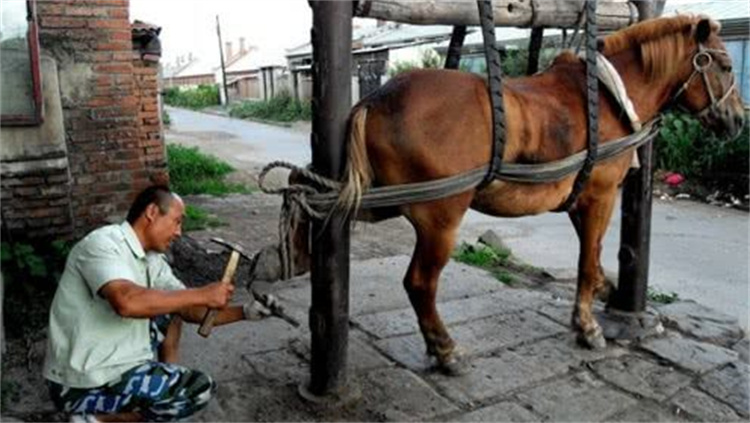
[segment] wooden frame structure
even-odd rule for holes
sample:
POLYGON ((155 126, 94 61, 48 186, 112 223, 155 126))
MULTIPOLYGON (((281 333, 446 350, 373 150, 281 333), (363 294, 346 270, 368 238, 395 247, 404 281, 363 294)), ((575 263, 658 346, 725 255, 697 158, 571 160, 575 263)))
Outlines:
MULTIPOLYGON (((337 180, 342 174, 345 164, 347 118, 351 105, 351 41, 353 16, 371 17, 415 24, 454 24, 454 39, 462 39, 467 25, 477 25, 479 21, 476 0, 428 0, 416 3, 408 0, 383 0, 337 1, 309 0, 313 13, 312 43, 313 49, 313 120, 311 141, 314 172, 337 180)), ((339 402, 348 395, 347 364, 349 306, 349 225, 344 217, 334 215, 325 225, 321 222, 313 223, 312 286, 312 304, 310 310, 311 348, 311 375, 309 383, 302 385, 299 390, 304 397, 319 402, 339 402)), ((625 319, 625 326, 643 326, 639 316, 645 310, 648 272, 651 202, 651 143, 639 148, 641 168, 627 177, 623 194, 619 281, 620 286, 609 305, 621 314, 631 313, 632 319, 625 319)), ((574 28, 580 26, 584 0, 494 0, 493 15, 496 26, 534 27, 530 48, 540 45, 542 27, 574 28)), ((606 30, 614 30, 652 17, 652 0, 600 0, 596 13, 599 27, 606 30)), ((445 67, 457 68, 458 59, 449 53, 445 67)), ((618 332, 632 334, 638 331, 631 328, 618 332)), ((452 40, 450 51, 456 49, 452 40)))

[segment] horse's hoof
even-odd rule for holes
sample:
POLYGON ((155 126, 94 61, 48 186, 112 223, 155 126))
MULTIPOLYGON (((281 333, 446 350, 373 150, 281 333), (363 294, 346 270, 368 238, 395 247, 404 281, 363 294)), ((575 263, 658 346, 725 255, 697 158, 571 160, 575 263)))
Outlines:
POLYGON ((445 375, 454 377, 463 375, 467 373, 469 368, 465 352, 459 348, 455 348, 453 352, 443 357, 439 357, 437 365, 438 370, 445 375))
POLYGON ((580 332, 578 336, 578 341, 583 345, 594 350, 601 350, 606 348, 606 341, 603 335, 602 329, 597 325, 595 328, 588 331, 580 332))

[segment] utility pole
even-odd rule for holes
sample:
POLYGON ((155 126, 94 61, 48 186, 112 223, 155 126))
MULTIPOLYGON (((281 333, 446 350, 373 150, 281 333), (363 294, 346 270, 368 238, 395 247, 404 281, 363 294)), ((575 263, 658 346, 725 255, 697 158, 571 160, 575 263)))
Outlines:
POLYGON ((222 77, 222 81, 225 103, 225 105, 228 105, 228 93, 226 73, 225 66, 223 49, 223 45, 221 35, 220 24, 218 15, 216 15, 216 23, 218 39, 219 44, 220 60, 222 77))

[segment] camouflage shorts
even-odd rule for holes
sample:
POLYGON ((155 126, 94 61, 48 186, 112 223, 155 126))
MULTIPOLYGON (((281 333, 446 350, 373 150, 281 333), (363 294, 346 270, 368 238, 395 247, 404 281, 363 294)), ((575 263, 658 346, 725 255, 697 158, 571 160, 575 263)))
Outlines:
MULTIPOLYGON (((170 421, 183 419, 203 409, 208 403, 215 388, 213 380, 204 373, 177 365, 153 361, 149 361, 126 372, 117 380, 96 388, 72 388, 48 381, 50 394, 57 408, 67 413, 88 415, 93 414, 111 414, 137 411, 148 421, 170 421)), ((163 331, 169 323, 169 319, 165 321, 152 321, 152 325, 156 330, 152 330, 152 346, 157 347, 163 337, 163 331)))

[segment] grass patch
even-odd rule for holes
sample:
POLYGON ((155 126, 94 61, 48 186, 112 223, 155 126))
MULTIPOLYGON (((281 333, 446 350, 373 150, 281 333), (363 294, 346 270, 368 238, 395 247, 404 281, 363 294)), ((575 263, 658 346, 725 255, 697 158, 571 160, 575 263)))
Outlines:
POLYGON ((195 88, 182 88, 178 87, 168 88, 164 90, 164 100, 166 104, 171 106, 187 108, 195 110, 220 104, 220 98, 218 85, 200 85, 195 88))
POLYGON ((647 291, 647 297, 650 301, 661 304, 670 304, 675 302, 679 300, 678 294, 674 292, 667 293, 657 289, 649 287, 647 291))
POLYGON ((457 261, 477 267, 488 270, 497 280, 506 285, 512 286, 516 284, 516 277, 510 272, 502 267, 511 266, 511 251, 508 249, 501 249, 482 244, 473 245, 464 242, 454 251, 453 258, 457 261))
POLYGON ((206 211, 198 207, 190 205, 186 205, 185 214, 182 227, 185 232, 201 230, 209 228, 213 228, 227 225, 224 221, 210 214, 206 211))
POLYGON ((183 195, 198 194, 225 195, 231 193, 249 193, 253 191, 241 184, 226 183, 225 177, 234 170, 232 166, 214 156, 203 154, 197 148, 171 144, 167 146, 167 152, 171 186, 174 191, 183 195))
POLYGON ((301 120, 310 121, 312 116, 311 105, 309 101, 301 102, 296 100, 288 92, 283 92, 267 101, 244 101, 231 106, 229 112, 230 116, 244 119, 248 118, 282 122, 291 122, 301 120))
POLYGON ((497 280, 506 285, 511 286, 516 285, 516 279, 511 273, 506 270, 502 269, 494 269, 491 273, 497 280))
POLYGON ((454 253, 453 258, 458 261, 464 263, 483 268, 489 268, 498 265, 506 265, 511 255, 510 249, 498 249, 482 244, 474 245, 463 242, 454 253))

